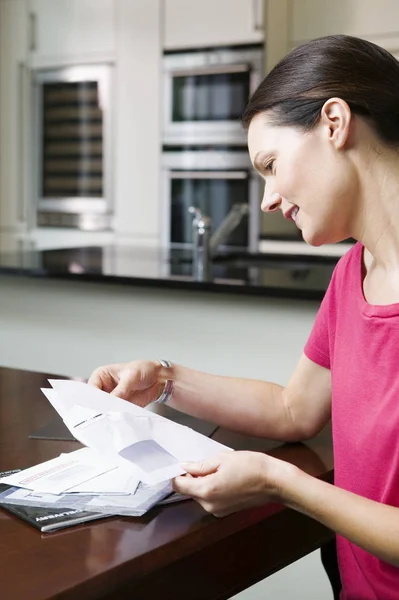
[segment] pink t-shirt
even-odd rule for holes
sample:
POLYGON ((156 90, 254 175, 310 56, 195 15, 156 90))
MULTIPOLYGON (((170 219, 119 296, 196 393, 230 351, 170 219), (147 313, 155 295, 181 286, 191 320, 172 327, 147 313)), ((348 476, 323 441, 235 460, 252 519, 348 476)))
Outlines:
MULTIPOLYGON (((331 370, 332 386, 332 417, 334 452, 334 477, 335 485, 381 503, 399 507, 399 303, 385 306, 371 305, 364 298, 362 280, 362 258, 363 246, 358 242, 338 263, 318 313, 312 332, 304 350, 307 357, 314 362, 331 370)), ((344 538, 337 536, 338 559, 343 587, 341 600, 399 600, 399 569, 382 561, 344 538)))

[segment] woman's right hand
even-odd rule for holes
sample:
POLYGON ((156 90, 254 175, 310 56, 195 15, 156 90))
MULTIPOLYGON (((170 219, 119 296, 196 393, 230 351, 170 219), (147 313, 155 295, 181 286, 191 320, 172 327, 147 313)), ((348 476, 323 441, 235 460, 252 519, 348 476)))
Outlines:
POLYGON ((147 360, 139 360, 126 363, 119 363, 102 366, 94 370, 89 379, 88 383, 102 390, 125 400, 130 401, 139 406, 144 407, 157 399, 163 390, 164 382, 160 378, 163 368, 160 362, 147 360))

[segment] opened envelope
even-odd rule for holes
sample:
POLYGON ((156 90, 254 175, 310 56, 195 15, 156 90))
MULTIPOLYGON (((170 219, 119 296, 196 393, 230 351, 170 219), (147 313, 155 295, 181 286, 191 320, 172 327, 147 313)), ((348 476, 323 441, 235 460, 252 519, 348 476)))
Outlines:
POLYGON ((93 449, 106 459, 116 461, 120 464, 129 464, 137 477, 146 484, 153 485, 170 479, 185 472, 179 463, 201 460, 231 449, 185 426, 178 424, 85 383, 69 380, 48 380, 52 387, 42 390, 75 438, 85 445, 93 449))

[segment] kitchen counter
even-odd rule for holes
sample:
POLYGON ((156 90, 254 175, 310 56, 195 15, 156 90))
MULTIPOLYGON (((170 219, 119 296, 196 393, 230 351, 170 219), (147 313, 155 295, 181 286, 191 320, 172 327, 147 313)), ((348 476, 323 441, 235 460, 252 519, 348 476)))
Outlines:
POLYGON ((28 250, 0 255, 0 273, 33 277, 108 283, 201 291, 236 293, 284 298, 298 298, 312 300, 319 300, 323 297, 338 258, 321 256, 295 256, 264 254, 251 255, 240 253, 221 254, 215 257, 212 268, 212 281, 200 282, 192 280, 192 256, 189 250, 176 249, 172 250, 111 245, 102 247, 87 247, 47 250, 28 250))

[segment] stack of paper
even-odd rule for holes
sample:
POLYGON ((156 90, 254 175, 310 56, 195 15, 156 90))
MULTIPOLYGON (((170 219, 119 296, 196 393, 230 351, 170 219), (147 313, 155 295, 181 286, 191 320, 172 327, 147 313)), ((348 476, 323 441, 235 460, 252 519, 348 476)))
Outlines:
POLYGON ((46 462, 3 478, 0 482, 12 486, 0 494, 0 503, 31 505, 59 508, 63 507, 114 514, 136 516, 142 514, 171 492, 170 482, 163 482, 150 486, 140 483, 129 467, 101 461, 95 452, 88 447, 69 453, 46 462))
POLYGON ((76 508, 109 514, 137 516, 142 514, 171 493, 171 479, 184 472, 180 462, 201 460, 230 449, 186 427, 81 382, 66 380, 49 380, 53 388, 42 390, 74 436, 87 447, 2 478, 0 482, 12 486, 0 494, 0 503, 76 508))

